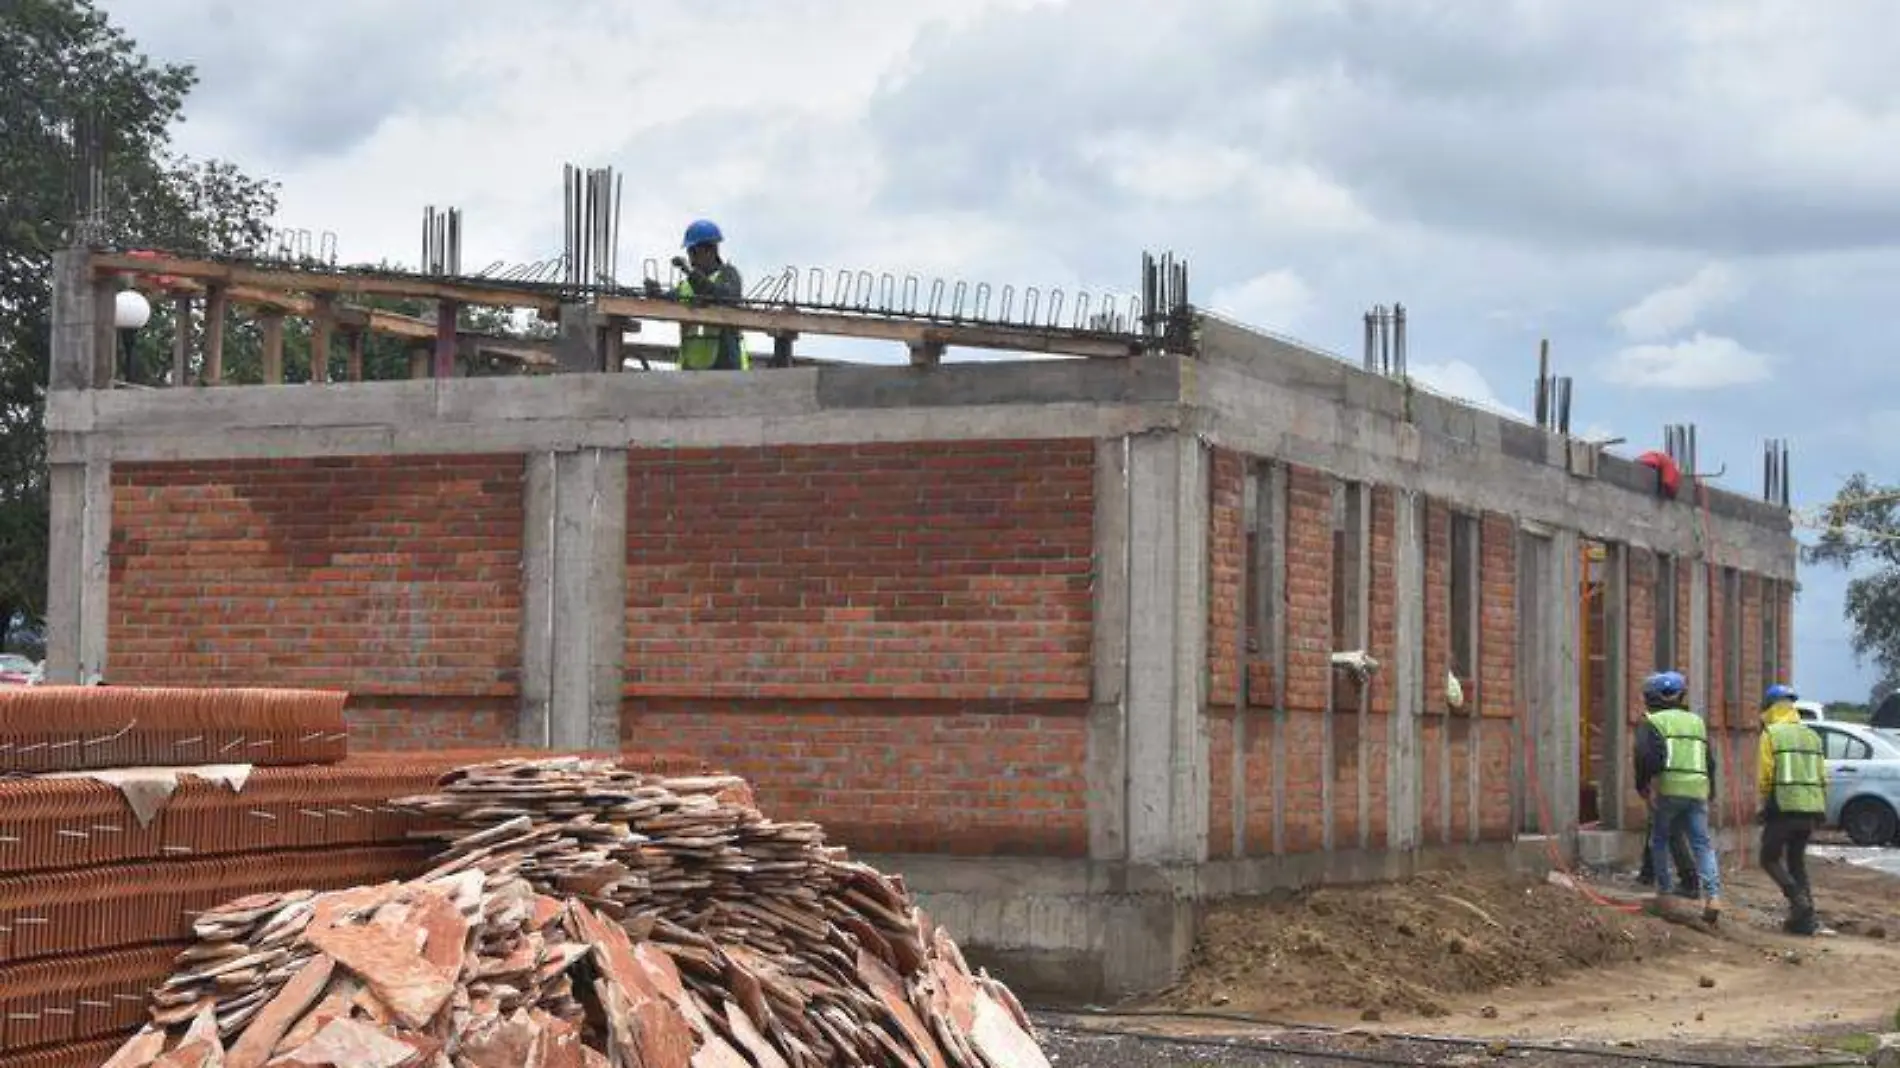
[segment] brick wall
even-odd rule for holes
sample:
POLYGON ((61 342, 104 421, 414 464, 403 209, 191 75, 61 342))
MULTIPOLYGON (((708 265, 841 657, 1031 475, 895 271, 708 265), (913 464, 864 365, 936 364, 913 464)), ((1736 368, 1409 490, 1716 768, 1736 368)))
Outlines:
POLYGON ((1083 855, 1087 845, 1085 716, 1091 681, 1094 442, 1068 440, 635 451, 630 453, 627 648, 623 733, 632 745, 648 737, 751 778, 765 805, 786 818, 820 818, 841 842, 862 850, 1083 855))
POLYGON ((1516 597, 1516 524, 1507 516, 1487 512, 1483 517, 1480 536, 1480 577, 1479 694, 1484 717, 1513 717, 1518 713, 1515 666, 1517 656, 1516 597))
POLYGON ((1090 683, 1094 444, 1090 440, 696 450, 634 450, 630 462, 626 688, 628 696, 1085 701, 1090 683))
POLYGON ((1205 720, 1208 738, 1209 764, 1209 854, 1216 859, 1233 856, 1234 815, 1233 811, 1234 791, 1238 787, 1250 793, 1259 792, 1271 793, 1270 779, 1238 784, 1234 781, 1233 762, 1235 735, 1235 713, 1233 709, 1210 708, 1205 720))
POLYGON ((1742 577, 1742 647, 1738 654, 1742 657, 1742 682, 1744 694, 1757 708, 1766 688, 1773 680, 1766 679, 1763 674, 1762 625, 1763 612, 1762 583, 1760 576, 1746 573, 1742 577))
POLYGON ((1243 653, 1236 643, 1245 587, 1246 547, 1243 515, 1245 463, 1241 455, 1217 448, 1212 455, 1210 479, 1211 491, 1209 518, 1209 580, 1210 584, 1208 648, 1209 672, 1208 704, 1214 708, 1229 708, 1238 702, 1238 677, 1243 653))
POLYGON ((522 460, 518 455, 465 457, 359 458, 114 465, 110 558, 109 679, 120 684, 311 686, 351 690, 354 741, 371 746, 453 741, 489 745, 512 735, 512 724, 500 709, 511 708, 518 682, 522 460))
POLYGON ((1708 723, 1712 728, 1723 729, 1743 722, 1735 714, 1733 703, 1736 697, 1727 683, 1727 658, 1731 653, 1725 622, 1726 591, 1722 568, 1698 564, 1692 571, 1703 576, 1708 593, 1704 621, 1708 652, 1708 723))
MULTIPOLYGON (((1246 786, 1242 812, 1245 853, 1252 856, 1270 855, 1275 849, 1274 832, 1273 762, 1275 757, 1273 742, 1273 720, 1270 715, 1254 714, 1249 721, 1249 729, 1244 741, 1243 773, 1246 786)), ((1300 762, 1296 755, 1302 751, 1290 744, 1284 747, 1289 761, 1287 771, 1289 784, 1300 762)), ((1295 809, 1293 790, 1289 786, 1289 809, 1295 809)))
POLYGON ((1382 683, 1371 688, 1370 709, 1375 715, 1390 715, 1396 711, 1396 687, 1393 683, 1397 659, 1397 630, 1396 524, 1397 492, 1390 486, 1370 486, 1370 563, 1369 652, 1381 665, 1379 677, 1382 683))
POLYGON ((1332 500, 1330 479, 1321 472, 1291 465, 1287 469, 1286 545, 1287 661, 1286 699, 1289 709, 1311 712, 1324 711, 1332 681, 1332 629, 1331 584, 1333 547, 1331 535, 1332 500))
POLYGON ((1286 812, 1284 820, 1287 852, 1318 851, 1323 845, 1324 809, 1322 805, 1322 777, 1332 773, 1324 757, 1322 732, 1325 716, 1321 711, 1289 711, 1286 727, 1286 812))
POLYGON ((647 699, 628 701, 622 719, 622 742, 629 749, 654 748, 692 756, 751 780, 763 808, 781 819, 821 819, 831 840, 859 851, 1080 857, 1087 855, 1086 707, 1066 704, 884 701, 814 701, 647 699))

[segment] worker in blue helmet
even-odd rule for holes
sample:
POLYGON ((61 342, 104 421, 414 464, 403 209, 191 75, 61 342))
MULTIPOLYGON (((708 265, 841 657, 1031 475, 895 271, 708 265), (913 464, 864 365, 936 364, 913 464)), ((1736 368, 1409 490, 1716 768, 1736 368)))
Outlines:
POLYGON ((1811 835, 1825 820, 1829 777, 1820 735, 1802 722, 1795 706, 1798 696, 1794 688, 1778 683, 1766 689, 1762 707, 1762 734, 1759 742, 1758 783, 1762 829, 1759 846, 1760 864, 1782 892, 1790 907, 1783 929, 1793 934, 1812 935, 1819 929, 1804 859, 1811 835))
POLYGON ((1678 832, 1686 832, 1697 869, 1704 902, 1703 919, 1710 924, 1718 921, 1722 911, 1720 872, 1709 829, 1709 800, 1714 794, 1715 765, 1704 720, 1686 707, 1686 682, 1679 672, 1667 669, 1648 676, 1642 689, 1647 714, 1638 727, 1634 743, 1635 786, 1651 809, 1651 830, 1648 848, 1652 854, 1657 893, 1654 905, 1664 911, 1672 891, 1670 841, 1678 832))
MULTIPOLYGON (((647 279, 646 288, 650 295, 669 295, 683 303, 737 303, 743 300, 743 285, 739 270, 722 258, 720 248, 724 236, 714 222, 702 218, 689 224, 682 239, 686 257, 674 257, 672 264, 686 276, 669 294, 656 279, 647 279)), ((750 370, 750 358, 740 329, 685 323, 680 326, 680 369, 685 370, 750 370)))

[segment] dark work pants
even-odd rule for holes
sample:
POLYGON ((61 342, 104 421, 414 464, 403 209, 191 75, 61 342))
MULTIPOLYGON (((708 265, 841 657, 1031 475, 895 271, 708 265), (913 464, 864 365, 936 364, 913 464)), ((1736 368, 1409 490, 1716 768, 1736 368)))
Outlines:
MULTIPOLYGON (((1699 877, 1688 839, 1686 828, 1679 826, 1669 843, 1676 875, 1674 891, 1684 897, 1696 898, 1700 895, 1699 877)), ((1639 881, 1645 884, 1655 883, 1654 857, 1648 847, 1653 831, 1654 813, 1652 809, 1644 829, 1644 848, 1639 881)))
POLYGON ((1764 824, 1760 841, 1760 863, 1791 905, 1791 919, 1798 920, 1804 915, 1812 912, 1811 889, 1805 865, 1805 851, 1819 818, 1811 815, 1787 815, 1771 814, 1764 824))

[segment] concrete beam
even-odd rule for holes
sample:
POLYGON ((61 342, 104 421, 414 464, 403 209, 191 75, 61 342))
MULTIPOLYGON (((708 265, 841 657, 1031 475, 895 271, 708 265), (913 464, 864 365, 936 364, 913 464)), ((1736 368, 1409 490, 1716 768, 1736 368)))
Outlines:
MULTIPOLYGON (((1683 554, 1694 552, 1699 518, 1692 506, 1605 478, 1580 478, 1553 462, 1552 436, 1471 407, 1407 390, 1403 384, 1211 319, 1204 325, 1202 358, 1183 382, 1182 403, 1190 409, 1187 425, 1216 445, 1255 455, 1275 456, 1344 478, 1390 484, 1424 493, 1467 510, 1488 510, 1576 528, 1588 536, 1683 554)), ((1774 522, 1755 509, 1747 519, 1728 514, 1751 510, 1732 494, 1717 493, 1725 508, 1712 510, 1710 533, 1747 570, 1791 580, 1796 566, 1791 528, 1785 516, 1774 522)))
POLYGON ((522 680, 519 737, 524 744, 555 749, 618 748, 622 682, 624 677, 628 462, 626 450, 589 448, 535 455, 527 463, 523 557, 522 680))
POLYGON ((48 400, 48 448, 56 463, 90 458, 149 461, 301 456, 456 454, 470 452, 533 452, 640 444, 707 447, 1012 438, 1111 437, 1178 425, 1176 364, 1096 363, 969 365, 921 371, 909 368, 819 368, 664 375, 596 374, 258 387, 224 390, 91 391, 62 393, 48 400))
POLYGON ((1192 437, 1159 431, 1129 439, 1128 483, 1130 547, 1127 706, 1127 856, 1135 863, 1178 864, 1201 862, 1208 856, 1208 745, 1202 716, 1205 702, 1209 480, 1206 446, 1192 437))

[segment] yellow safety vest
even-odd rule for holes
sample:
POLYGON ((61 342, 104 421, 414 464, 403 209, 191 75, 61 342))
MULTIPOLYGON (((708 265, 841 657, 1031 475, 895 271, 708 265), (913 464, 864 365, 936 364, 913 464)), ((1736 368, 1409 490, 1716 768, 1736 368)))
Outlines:
POLYGON ((1789 814, 1820 814, 1826 811, 1825 766, 1822 743, 1816 732, 1797 721, 1770 725, 1767 732, 1773 751, 1774 800, 1777 811, 1789 814))
MULTIPOLYGON (((706 370, 715 368, 719 357, 723 328, 692 324, 681 324, 680 365, 681 370, 706 370)), ((750 370, 749 352, 742 332, 737 330, 739 369, 750 370)), ((694 296, 690 279, 682 279, 677 288, 679 302, 690 304, 694 296)), ((725 270, 723 263, 718 270, 725 270)))
POLYGON ((1663 739, 1665 750, 1664 768, 1657 779, 1657 790, 1661 796, 1707 801, 1710 793, 1706 726, 1698 716, 1683 709, 1667 709, 1648 714, 1648 721, 1663 739))

